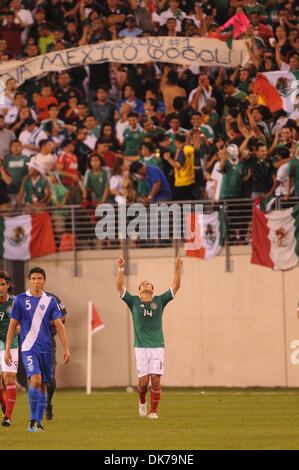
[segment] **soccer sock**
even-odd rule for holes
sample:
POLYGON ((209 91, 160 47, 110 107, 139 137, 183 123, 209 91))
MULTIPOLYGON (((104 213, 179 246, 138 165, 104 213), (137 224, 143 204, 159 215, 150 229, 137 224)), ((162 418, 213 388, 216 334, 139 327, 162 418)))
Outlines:
POLYGON ((17 392, 16 384, 6 385, 6 411, 5 416, 11 419, 11 416, 15 405, 17 392))
POLYGON ((146 402, 146 394, 148 390, 148 388, 147 386, 145 390, 141 390, 141 389, 138 384, 137 386, 137 389, 139 396, 140 403, 143 404, 146 402))
POLYGON ((30 413, 30 419, 33 420, 33 419, 37 421, 38 417, 38 411, 39 399, 40 393, 38 388, 35 388, 30 385, 29 388, 28 393, 29 397, 30 413))
POLYGON ((6 405, 6 401, 4 392, 4 388, 2 384, 0 387, 0 403, 1 407, 5 407, 6 405))
POLYGON ((152 388, 151 389, 151 408, 150 412, 157 413, 157 411, 160 399, 161 393, 161 389, 156 390, 152 388))
POLYGON ((53 395, 56 388, 56 381, 47 384, 47 405, 50 405, 52 400, 53 395))
POLYGON ((37 415, 37 425, 40 425, 43 418, 44 413, 47 403, 47 396, 46 392, 42 393, 39 393, 39 399, 37 415))

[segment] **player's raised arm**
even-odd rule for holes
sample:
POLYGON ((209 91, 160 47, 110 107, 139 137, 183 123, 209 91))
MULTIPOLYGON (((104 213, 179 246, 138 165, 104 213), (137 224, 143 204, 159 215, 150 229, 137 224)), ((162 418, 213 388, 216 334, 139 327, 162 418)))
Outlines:
POLYGON ((119 259, 118 260, 118 270, 116 283, 116 287, 120 294, 122 296, 124 293, 125 288, 124 279, 125 261, 121 252, 119 259))
POLYGON ((175 296, 180 287, 181 283, 181 270, 183 263, 183 261, 180 256, 180 255, 179 251, 176 260, 175 271, 172 286, 173 293, 175 296))

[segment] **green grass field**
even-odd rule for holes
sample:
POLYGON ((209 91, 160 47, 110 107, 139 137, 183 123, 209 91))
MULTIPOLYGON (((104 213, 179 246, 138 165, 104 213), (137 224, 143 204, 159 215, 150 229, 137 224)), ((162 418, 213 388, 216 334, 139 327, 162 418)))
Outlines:
POLYGON ((0 450, 7 450, 209 450, 238 450, 252 449, 262 450, 299 449, 299 390, 293 389, 178 389, 163 389, 159 410, 159 420, 152 420, 139 417, 137 392, 129 393, 122 389, 94 390, 88 397, 83 390, 56 390, 53 401, 54 420, 44 422, 46 432, 28 433, 27 428, 29 416, 28 398, 26 393, 18 393, 12 424, 9 428, 0 427, 0 450))

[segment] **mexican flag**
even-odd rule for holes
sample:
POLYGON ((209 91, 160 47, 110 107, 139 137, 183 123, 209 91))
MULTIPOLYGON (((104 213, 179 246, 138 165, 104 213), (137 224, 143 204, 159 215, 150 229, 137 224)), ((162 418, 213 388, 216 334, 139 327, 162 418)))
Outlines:
POLYGON ((269 109, 273 113, 279 110, 284 110, 289 113, 293 112, 296 107, 296 96, 299 91, 299 71, 273 71, 275 72, 258 73, 255 79, 253 91, 259 95, 260 95, 269 109))
POLYGON ((195 214, 197 213, 187 214, 186 220, 187 236, 187 241, 185 245, 186 255, 191 257, 195 257, 203 259, 210 259, 216 256, 220 251, 224 243, 227 231, 224 214, 222 209, 209 214, 195 214))
POLYGON ((299 203, 292 208, 281 210, 272 210, 265 213, 260 209, 258 198, 254 201, 253 209, 252 232, 252 250, 251 263, 271 268, 277 270, 287 270, 292 268, 298 264, 299 252, 299 203))
POLYGON ((50 214, 46 212, 30 215, 23 215, 12 217, 0 217, 0 258, 8 260, 26 260, 55 252, 56 248, 51 219, 50 214))

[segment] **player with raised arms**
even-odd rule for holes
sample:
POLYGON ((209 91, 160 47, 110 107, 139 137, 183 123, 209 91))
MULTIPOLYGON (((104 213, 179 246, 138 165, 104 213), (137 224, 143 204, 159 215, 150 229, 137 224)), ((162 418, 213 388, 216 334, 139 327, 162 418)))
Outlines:
POLYGON ((10 316, 10 321, 7 334, 4 360, 7 365, 12 365, 11 347, 15 332, 18 324, 20 324, 20 338, 22 362, 23 362, 30 384, 28 393, 29 397, 30 413, 30 423, 28 429, 29 432, 34 432, 38 430, 44 431, 41 421, 46 407, 46 383, 54 381, 51 341, 51 334, 50 325, 53 320, 58 335, 63 347, 63 355, 64 363, 70 362, 70 354, 67 342, 64 326, 61 320, 61 312, 58 307, 56 299, 52 296, 45 293, 43 289, 46 282, 46 276, 45 271, 41 268, 37 267, 30 270, 29 277, 30 289, 23 293, 16 296, 10 316))
POLYGON ((163 311, 168 302, 175 298, 175 296, 181 284, 181 268, 183 262, 179 253, 176 258, 175 271, 172 285, 167 291, 160 295, 154 295, 154 288, 151 282, 143 281, 139 286, 139 296, 130 294, 126 288, 124 282, 124 276, 125 262, 122 253, 118 261, 118 271, 116 285, 122 299, 130 309, 132 316, 134 328, 134 343, 138 383, 137 388, 139 396, 139 413, 141 417, 158 418, 158 409, 161 393, 161 385, 160 381, 164 371, 164 338, 162 326, 162 317, 163 311), (146 396, 150 380, 151 382, 151 406, 149 414, 147 414, 147 407, 146 396))

